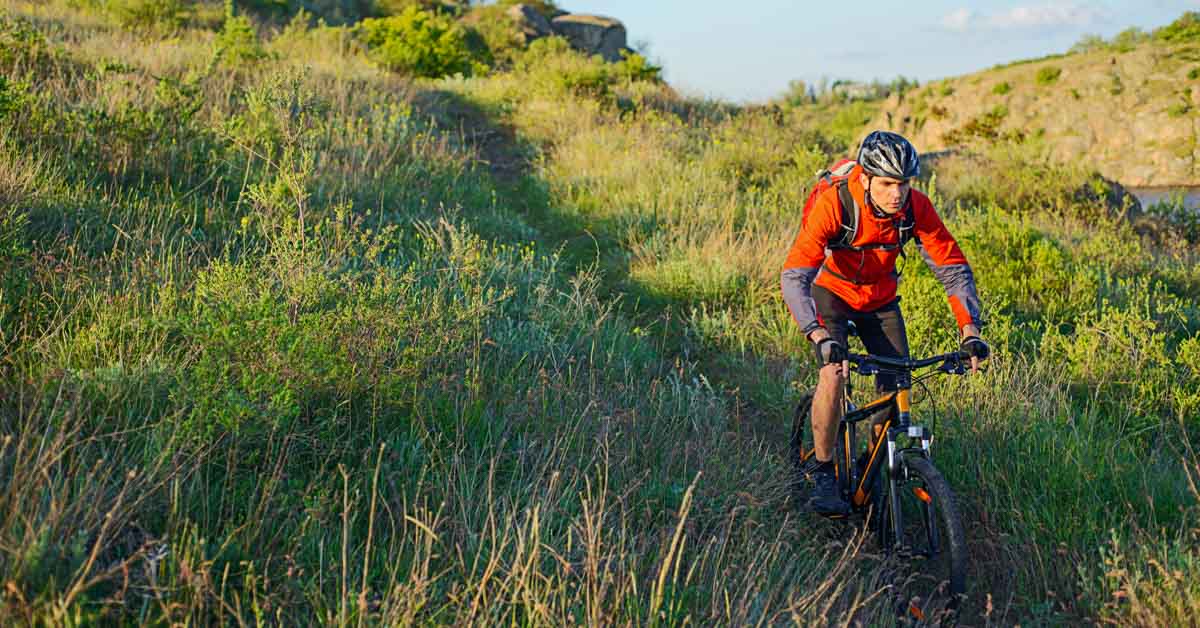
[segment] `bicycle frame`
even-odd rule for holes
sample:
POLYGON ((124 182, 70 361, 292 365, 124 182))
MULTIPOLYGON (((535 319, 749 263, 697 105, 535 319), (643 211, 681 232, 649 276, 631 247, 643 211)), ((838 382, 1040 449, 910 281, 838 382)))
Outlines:
POLYGON ((916 453, 928 458, 932 435, 926 427, 911 425, 911 389, 905 388, 885 394, 860 408, 856 408, 850 399, 851 387, 848 377, 843 392, 844 410, 838 426, 838 437, 841 441, 842 454, 835 467, 844 496, 854 509, 864 509, 868 506, 876 476, 885 462, 890 473, 890 482, 895 482, 894 474, 899 456, 909 452, 916 453), (867 464, 860 472, 853 458, 857 424, 875 415, 881 411, 887 411, 882 420, 875 423, 871 427, 880 426, 872 435, 873 444, 868 448, 867 464), (897 441, 901 435, 920 442, 920 447, 908 447, 898 448, 897 441), (886 460, 881 460, 880 452, 886 447, 886 460))

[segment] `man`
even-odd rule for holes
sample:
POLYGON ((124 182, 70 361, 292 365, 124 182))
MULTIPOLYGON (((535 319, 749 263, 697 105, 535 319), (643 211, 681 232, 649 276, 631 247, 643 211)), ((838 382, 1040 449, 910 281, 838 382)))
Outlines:
MULTIPOLYGON (((855 166, 844 183, 825 189, 806 213, 803 226, 788 255, 780 278, 784 299, 794 319, 814 346, 821 369, 811 411, 816 461, 820 464, 815 475, 816 489, 808 505, 816 512, 827 515, 848 513, 849 505, 838 492, 831 463, 841 402, 842 378, 848 376, 847 351, 847 323, 853 322, 866 349, 872 354, 908 358, 909 349, 897 291, 896 261, 908 236, 915 238, 923 257, 944 287, 962 335, 962 350, 970 354, 972 372, 989 353, 988 346, 980 338, 980 304, 971 268, 957 244, 936 213, 928 197, 910 186, 920 170, 918 153, 906 139, 895 133, 875 131, 862 140, 855 166), (842 241, 849 228, 842 225, 842 199, 852 198, 857 212, 857 232, 849 243, 842 241)), ((876 388, 883 392, 910 385, 889 373, 876 376, 876 388)))

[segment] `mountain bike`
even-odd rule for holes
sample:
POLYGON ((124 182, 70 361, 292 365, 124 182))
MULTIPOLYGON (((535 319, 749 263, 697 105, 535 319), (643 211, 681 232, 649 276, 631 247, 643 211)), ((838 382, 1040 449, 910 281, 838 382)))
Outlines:
MULTIPOLYGON (((916 360, 857 354, 850 354, 851 370, 860 375, 873 375, 885 370, 912 379, 910 384, 859 407, 853 402, 852 377, 844 377, 843 410, 838 426, 834 457, 835 474, 843 497, 851 506, 851 516, 865 516, 869 530, 873 530, 884 553, 913 569, 901 587, 907 597, 899 611, 918 620, 941 622, 955 617, 966 591, 968 557, 964 531, 952 489, 933 463, 930 449, 935 437, 931 428, 913 422, 911 413, 912 387, 931 377, 943 374, 966 374, 970 356, 962 351, 916 360), (873 436, 856 455, 858 423, 871 419, 873 436), (937 366, 921 374, 914 372, 937 366)), ((808 477, 816 468, 810 419, 812 391, 801 399, 794 414, 790 451, 798 481, 808 477)))

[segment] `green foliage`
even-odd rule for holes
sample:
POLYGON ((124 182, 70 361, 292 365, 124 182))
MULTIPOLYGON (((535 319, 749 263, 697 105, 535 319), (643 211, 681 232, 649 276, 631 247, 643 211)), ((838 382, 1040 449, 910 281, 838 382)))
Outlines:
POLYGON ((1024 135, 1023 131, 1017 129, 1001 130, 1004 121, 1008 115, 1008 109, 1001 105, 993 108, 969 120, 960 127, 943 134, 943 141, 951 145, 970 143, 976 141, 982 141, 986 143, 994 143, 1000 141, 1020 140, 1024 135))
POLYGON ((1188 11, 1169 25, 1156 29, 1152 34, 1154 39, 1171 43, 1200 42, 1200 12, 1188 11))
POLYGON ((547 18, 552 18, 562 13, 562 11, 553 0, 496 0, 495 5, 502 8, 506 8, 519 4, 524 4, 530 6, 547 18))
POLYGON ((1151 36, 1138 27, 1131 27, 1122 31, 1113 37, 1110 44, 1111 49, 1120 53, 1127 52, 1150 39, 1151 36))
POLYGON ((520 31, 516 22, 507 16, 503 7, 496 4, 487 4, 472 7, 462 20, 481 42, 488 55, 499 68, 507 69, 511 67, 516 57, 524 51, 526 42, 525 37, 520 31))
MULTIPOLYGON (((828 85, 816 104, 744 107, 675 96, 638 62, 608 65, 554 40, 514 55, 515 73, 414 86, 365 63, 342 29, 294 24, 251 71, 214 64, 203 32, 155 43, 0 14, 0 206, 0 502, 0 574, 13 624, 622 624, 895 623, 894 601, 905 594, 893 562, 840 543, 848 531, 794 509, 784 443, 791 400, 814 380, 809 347, 779 299, 779 265, 815 170, 845 153, 879 103, 842 100, 828 85)), ((1200 316, 1195 214, 1174 200, 1129 222, 1112 185, 1080 164, 1054 162, 1051 147, 1005 134, 998 109, 963 131, 988 140, 932 161, 924 188, 976 271, 997 356, 979 377, 932 379, 915 397, 914 414, 939 434, 935 454, 984 546, 1004 564, 973 575, 973 590, 1005 592, 984 623, 1187 624, 1194 616, 1200 507, 1190 467, 1200 435, 1200 316)), ((910 251, 900 290, 914 352, 941 351, 958 345, 942 285, 910 251)), ((938 116, 929 87, 922 113, 938 116)))
POLYGON ((661 82, 662 67, 653 65, 641 53, 626 51, 622 51, 622 60, 616 64, 614 71, 616 76, 626 81, 635 82, 661 82))
POLYGON ((369 18, 359 23, 356 28, 363 41, 367 44, 371 58, 386 69, 419 77, 438 78, 455 74, 468 75, 486 73, 486 67, 472 55, 467 39, 467 31, 451 18, 424 11, 411 5, 398 15, 385 18, 369 18))
POLYGON ((463 10, 461 3, 450 0, 375 0, 375 13, 385 16, 401 14, 411 6, 423 11, 457 17, 463 10))
POLYGON ((1167 112, 1170 117, 1175 118, 1181 117, 1187 114, 1193 108, 1189 102, 1177 102, 1167 107, 1167 112))
POLYGON ((24 89, 20 84, 15 84, 6 77, 0 74, 0 120, 21 108, 24 95, 24 89))
POLYGON ((1056 82, 1059 78, 1062 72, 1062 68, 1055 66, 1046 66, 1039 69, 1036 75, 1036 82, 1040 85, 1050 85, 1056 82))
POLYGON ((940 87, 938 92, 940 96, 945 97, 949 97, 955 93, 955 89, 951 84, 947 83, 943 83, 940 87))
POLYGON ((162 32, 176 30, 182 26, 185 7, 183 0, 110 0, 104 4, 109 13, 124 27, 132 30, 162 32))
POLYGON ((998 95, 1004 95, 1008 93, 1012 90, 1011 84, 1006 81, 1003 81, 993 86, 992 93, 998 95))
POLYGON ((564 37, 543 37, 531 43, 526 51, 514 59, 514 71, 525 79, 534 90, 549 94, 571 94, 612 101, 615 88, 632 83, 656 83, 660 81, 660 68, 649 63, 642 55, 635 53, 626 53, 621 61, 614 63, 605 62, 599 55, 589 56, 573 48, 564 37))
POLYGON ((1085 35, 1069 50, 1068 54, 1078 54, 1096 52, 1125 53, 1131 51, 1139 45, 1151 40, 1153 35, 1148 33, 1137 27, 1130 27, 1113 36, 1112 40, 1105 40, 1102 36, 1091 34, 1085 35))
POLYGON ((224 23, 221 31, 213 42, 218 55, 223 61, 236 65, 256 62, 268 56, 267 52, 259 41, 257 31, 248 16, 236 14, 234 0, 226 0, 226 13, 224 23))
POLYGON ((1108 43, 1102 36, 1095 34, 1086 34, 1068 50, 1068 54, 1082 54, 1106 50, 1108 47, 1108 43))
POLYGON ((1188 71, 1187 76, 1188 80, 1195 80, 1200 77, 1200 66, 1194 67, 1188 71))
POLYGON ((1119 95, 1124 92, 1124 86, 1119 74, 1115 73, 1110 74, 1109 89, 1109 93, 1114 96, 1119 95))

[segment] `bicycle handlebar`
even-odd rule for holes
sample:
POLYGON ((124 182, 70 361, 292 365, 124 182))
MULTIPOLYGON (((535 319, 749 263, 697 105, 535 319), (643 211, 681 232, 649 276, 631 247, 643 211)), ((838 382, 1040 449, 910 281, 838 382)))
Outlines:
POLYGON ((856 354, 852 353, 848 355, 848 360, 857 366, 870 365, 889 367, 906 371, 911 371, 940 363, 964 362, 970 360, 970 355, 962 350, 920 359, 912 359, 896 358, 866 354, 856 354))

